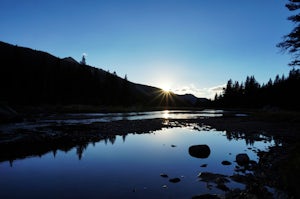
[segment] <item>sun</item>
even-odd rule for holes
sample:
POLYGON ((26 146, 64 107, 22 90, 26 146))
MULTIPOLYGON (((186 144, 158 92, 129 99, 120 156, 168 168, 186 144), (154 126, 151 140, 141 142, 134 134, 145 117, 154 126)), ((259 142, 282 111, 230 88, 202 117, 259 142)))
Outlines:
POLYGON ((171 92, 171 85, 167 83, 162 83, 160 86, 160 87, 163 91, 167 93, 171 92))

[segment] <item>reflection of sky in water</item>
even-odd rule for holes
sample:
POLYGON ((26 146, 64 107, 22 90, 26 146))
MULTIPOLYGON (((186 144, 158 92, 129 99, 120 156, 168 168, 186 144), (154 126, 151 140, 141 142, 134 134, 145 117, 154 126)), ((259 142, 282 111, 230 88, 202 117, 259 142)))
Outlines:
POLYGON ((139 120, 160 118, 167 119, 192 119, 200 117, 219 117, 223 115, 223 110, 207 110, 199 111, 177 110, 166 110, 164 111, 137 112, 123 113, 89 113, 81 114, 83 113, 77 114, 57 114, 45 117, 38 118, 34 121, 27 121, 19 123, 4 125, 0 125, 0 129, 9 130, 19 128, 24 128, 28 129, 43 126, 54 125, 77 124, 89 124, 97 122, 106 122, 122 120, 139 120))
MULTIPOLYGON (((77 157, 75 148, 67 152, 58 151, 54 159, 52 152, 43 156, 14 161, 12 169, 8 162, 0 163, 0 185, 1 189, 0 198, 56 198, 60 197, 69 198, 190 198, 194 195, 208 193, 225 193, 215 188, 208 190, 205 182, 199 182, 197 178, 198 173, 206 171, 228 175, 233 175, 235 155, 239 153, 247 153, 251 159, 257 160, 256 154, 247 147, 265 149, 266 146, 273 145, 273 141, 265 143, 263 141, 257 142, 250 146, 242 139, 228 141, 223 132, 213 131, 196 131, 191 128, 174 128, 161 130, 150 134, 127 135, 124 142, 121 136, 117 136, 114 144, 102 141, 87 146, 83 153, 81 161, 77 157), (208 144, 211 151, 209 158, 203 159, 191 157, 188 152, 190 145, 208 144), (181 182, 174 184, 161 177, 159 173, 167 173, 170 178, 179 177, 181 182), (224 166, 220 163, 224 160, 232 161, 233 165, 224 166), (205 169, 199 166, 203 164, 209 164, 205 169), (161 187, 167 185, 167 189, 161 187)), ((241 186, 243 185, 231 182, 230 186, 241 186)))

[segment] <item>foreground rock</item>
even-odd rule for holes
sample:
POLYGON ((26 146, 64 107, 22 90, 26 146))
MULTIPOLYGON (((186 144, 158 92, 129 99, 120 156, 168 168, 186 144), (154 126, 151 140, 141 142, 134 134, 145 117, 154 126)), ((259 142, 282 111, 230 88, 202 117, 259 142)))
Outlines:
POLYGON ((237 164, 241 166, 245 166, 249 164, 250 160, 249 156, 245 153, 241 153, 241 154, 236 155, 236 160, 237 164))
POLYGON ((217 188, 223 191, 229 191, 229 188, 224 184, 230 182, 227 178, 227 176, 221 174, 217 174, 208 172, 203 172, 198 175, 198 176, 200 179, 200 180, 208 183, 212 183, 216 184, 216 188, 217 188))
POLYGON ((221 199, 222 197, 217 196, 219 195, 211 194, 202 194, 204 195, 193 196, 192 199, 221 199))
POLYGON ((194 145, 190 147, 189 148, 189 153, 192 157, 201 158, 205 158, 209 157, 210 153, 210 149, 208 145, 194 145))
POLYGON ((226 160, 225 160, 220 163, 223 165, 227 165, 225 166, 231 165, 231 162, 230 162, 226 160))
POLYGON ((173 178, 168 180, 170 181, 168 182, 177 183, 181 181, 179 178, 173 178))

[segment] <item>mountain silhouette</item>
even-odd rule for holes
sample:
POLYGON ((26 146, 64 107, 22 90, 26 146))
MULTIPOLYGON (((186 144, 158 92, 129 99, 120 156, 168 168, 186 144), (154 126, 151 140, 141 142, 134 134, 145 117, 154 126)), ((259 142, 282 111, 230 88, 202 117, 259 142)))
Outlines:
POLYGON ((62 104, 60 105, 71 104, 105 105, 114 106, 131 106, 136 105, 150 107, 167 106, 174 107, 195 105, 196 96, 183 96, 177 95, 171 92, 167 93, 158 88, 131 82, 124 78, 118 77, 115 72, 111 73, 98 68, 83 64, 81 64, 71 57, 67 57, 62 59, 45 52, 0 42, 0 56, 2 63, 0 69, 0 90, 1 88, 0 102, 11 105, 27 105, 62 104))

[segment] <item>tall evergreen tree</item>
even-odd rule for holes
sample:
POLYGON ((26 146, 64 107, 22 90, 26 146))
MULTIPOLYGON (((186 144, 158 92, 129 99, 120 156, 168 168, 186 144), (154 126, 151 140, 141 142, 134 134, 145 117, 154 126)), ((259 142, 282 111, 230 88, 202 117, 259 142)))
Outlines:
POLYGON ((84 54, 82 57, 82 61, 81 59, 80 64, 85 65, 86 65, 86 59, 84 54))
MULTIPOLYGON (((287 52, 293 55, 293 61, 288 64, 291 66, 300 66, 300 18, 300 14, 299 12, 287 18, 291 21, 294 22, 295 26, 293 30, 288 34, 283 37, 283 41, 276 45, 280 48, 285 52, 287 52)), ((300 0, 289 0, 289 3, 286 4, 286 6, 289 10, 294 12, 299 11, 300 7, 300 0)))

